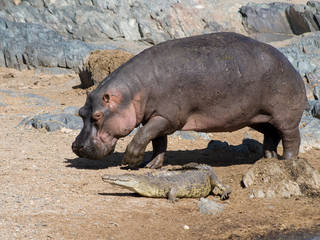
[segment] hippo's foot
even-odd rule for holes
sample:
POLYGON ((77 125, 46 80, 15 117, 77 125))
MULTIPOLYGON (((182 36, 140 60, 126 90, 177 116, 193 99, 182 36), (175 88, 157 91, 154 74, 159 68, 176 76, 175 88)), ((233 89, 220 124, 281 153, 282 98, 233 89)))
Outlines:
POLYGON ((284 151, 283 152, 283 159, 290 160, 288 159, 293 159, 297 157, 299 152, 300 140, 300 133, 298 127, 295 127, 297 128, 282 131, 283 135, 283 139, 282 139, 284 151))
POLYGON ((167 136, 165 135, 166 136, 161 136, 156 138, 152 140, 153 150, 153 154, 150 162, 147 163, 146 167, 149 168, 154 169, 161 168, 163 164, 167 147, 167 136))
POLYGON ((138 166, 143 160, 144 152, 145 148, 143 145, 137 144, 136 145, 135 141, 131 141, 127 147, 125 152, 124 157, 122 161, 123 164, 129 164, 127 165, 131 168, 134 168, 138 166))
POLYGON ((267 158, 278 158, 277 151, 277 147, 280 141, 281 137, 278 130, 274 126, 269 123, 258 123, 250 126, 252 127, 252 128, 264 134, 263 146, 264 152, 264 157, 267 158))
POLYGON ((162 155, 159 155, 155 158, 150 161, 146 166, 148 168, 154 169, 161 168, 163 164, 164 160, 164 154, 160 154, 162 155))
POLYGON ((164 118, 158 116, 152 118, 142 127, 138 131, 132 140, 128 145, 124 156, 123 163, 128 164, 129 167, 138 167, 142 162, 145 149, 150 141, 152 141, 154 150, 153 152, 153 156, 157 156, 151 161, 149 166, 152 168, 157 168, 162 166, 164 155, 167 145, 167 139, 166 135, 160 136, 158 135, 166 131, 170 125, 169 121, 164 118), (156 159, 159 160, 152 161, 156 159))
POLYGON ((277 152, 275 151, 269 150, 265 150, 264 153, 264 157, 267 158, 278 158, 277 152))
POLYGON ((285 151, 282 158, 286 160, 289 160, 294 159, 298 157, 298 154, 293 152, 290 152, 286 151, 288 152, 285 151))

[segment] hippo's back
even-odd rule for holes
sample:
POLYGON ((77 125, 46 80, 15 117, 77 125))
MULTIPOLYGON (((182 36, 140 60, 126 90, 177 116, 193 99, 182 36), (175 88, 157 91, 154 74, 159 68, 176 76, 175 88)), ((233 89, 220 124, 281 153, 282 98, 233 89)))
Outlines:
MULTIPOLYGON (((245 126, 245 122, 259 111, 273 112, 285 110, 287 108, 304 109, 306 104, 304 84, 300 76, 283 54, 271 46, 236 33, 215 33, 167 41, 144 51, 130 62, 140 71, 136 73, 143 81, 152 96, 147 108, 152 112, 156 112, 170 119, 180 119, 177 124, 181 127, 185 124, 184 120, 189 114, 205 116, 205 119, 201 118, 198 122, 207 121, 207 117, 220 118, 215 122, 221 122, 221 130, 229 129, 228 122, 232 122, 230 129, 232 130, 245 126), (235 124, 234 119, 238 117, 243 120, 235 124)), ((204 130, 200 127, 196 130, 204 130)), ((219 130, 219 125, 215 130, 219 130)), ((190 129, 194 129, 193 125, 190 129)))

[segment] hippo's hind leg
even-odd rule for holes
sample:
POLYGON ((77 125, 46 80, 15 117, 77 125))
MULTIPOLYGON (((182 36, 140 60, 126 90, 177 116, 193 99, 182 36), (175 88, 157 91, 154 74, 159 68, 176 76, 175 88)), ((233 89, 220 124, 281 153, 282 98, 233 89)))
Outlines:
POLYGON ((283 114, 279 115, 275 114, 273 115, 274 117, 271 123, 271 124, 277 128, 280 134, 282 140, 283 150, 283 159, 292 159, 297 157, 299 152, 300 140, 299 123, 301 118, 302 112, 303 111, 299 111, 299 106, 294 108, 293 109, 290 113, 288 110, 287 114, 283 114))
POLYGON ((264 134, 263 148, 264 152, 264 157, 269 158, 277 158, 277 147, 280 141, 281 137, 281 136, 279 132, 274 126, 269 123, 260 123, 252 125, 250 127, 264 134))
POLYGON ((283 154, 283 158, 286 159, 292 159, 298 156, 300 143, 300 134, 298 126, 297 127, 292 129, 286 130, 281 130, 282 134, 283 154))

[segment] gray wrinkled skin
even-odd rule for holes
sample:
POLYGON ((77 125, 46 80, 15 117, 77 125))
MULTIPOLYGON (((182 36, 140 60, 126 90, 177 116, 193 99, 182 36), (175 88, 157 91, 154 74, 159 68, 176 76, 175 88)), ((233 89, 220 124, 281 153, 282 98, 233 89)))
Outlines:
POLYGON ((177 130, 192 130, 202 132, 214 132, 233 131, 248 126, 264 134, 263 148, 266 157, 276 157, 278 144, 282 138, 284 150, 283 158, 288 159, 297 157, 300 141, 300 136, 298 126, 303 110, 307 107, 307 102, 304 84, 300 76, 283 54, 271 46, 235 33, 214 33, 164 42, 144 51, 133 58, 110 75, 88 97, 86 103, 79 111, 84 121, 84 127, 73 144, 73 150, 77 155, 92 158, 101 158, 112 152, 117 139, 127 135, 137 124, 143 124, 127 147, 123 161, 131 167, 138 166, 143 160, 143 154, 148 143, 152 141, 154 150, 152 160, 146 167, 161 168, 167 146, 167 135, 177 130))

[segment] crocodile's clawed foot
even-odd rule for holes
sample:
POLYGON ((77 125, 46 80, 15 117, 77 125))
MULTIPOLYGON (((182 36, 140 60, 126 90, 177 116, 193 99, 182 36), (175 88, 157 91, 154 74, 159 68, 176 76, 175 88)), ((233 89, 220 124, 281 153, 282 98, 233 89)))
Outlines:
POLYGON ((169 203, 174 204, 177 202, 178 202, 179 199, 177 198, 173 199, 168 199, 169 203))
POLYGON ((223 200, 227 200, 230 196, 229 195, 231 194, 231 190, 227 189, 229 190, 226 190, 221 194, 220 199, 223 200))

